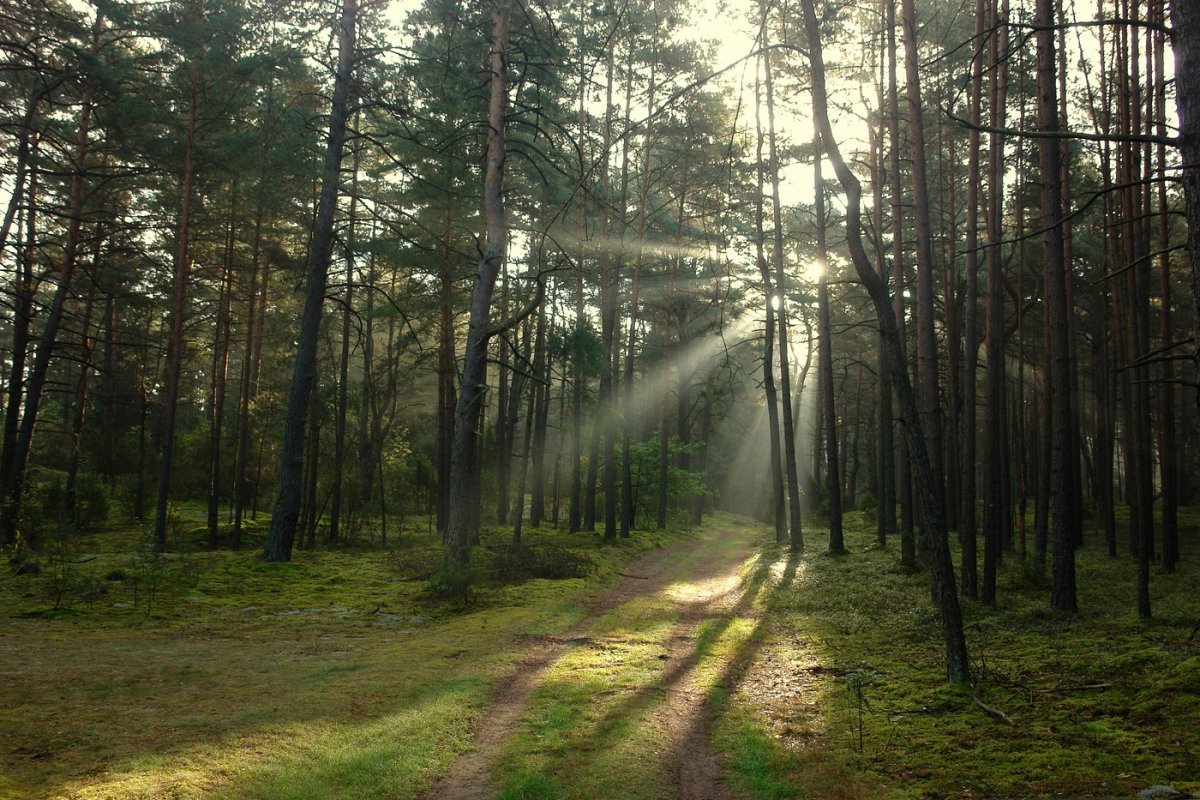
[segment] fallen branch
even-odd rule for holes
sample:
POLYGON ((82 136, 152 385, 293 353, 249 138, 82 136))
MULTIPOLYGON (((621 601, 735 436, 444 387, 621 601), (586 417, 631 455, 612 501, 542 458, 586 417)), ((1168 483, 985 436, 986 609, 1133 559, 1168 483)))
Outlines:
POLYGON ((617 575, 624 577, 636 579, 642 579, 644 580, 649 579, 649 576, 641 576, 629 574, 622 572, 618 572, 617 575))
POLYGON ((1057 693, 1090 690, 1100 690, 1112 688, 1112 684, 1108 683, 1091 684, 1061 687, 1050 690, 1042 690, 1047 693, 1053 692, 1057 693))
POLYGON ((973 698, 975 702, 984 712, 998 720, 1010 726, 1016 727, 1016 723, 1006 714, 1002 711, 988 705, 982 701, 978 694, 974 694, 973 698))

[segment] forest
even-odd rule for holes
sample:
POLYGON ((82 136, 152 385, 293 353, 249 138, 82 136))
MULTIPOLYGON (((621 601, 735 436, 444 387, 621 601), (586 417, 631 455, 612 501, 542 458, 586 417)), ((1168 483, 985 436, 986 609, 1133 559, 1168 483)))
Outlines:
POLYGON ((702 0, 154 0, 7 0, 0 9, 0 391, 0 547, 5 552, 0 797, 818 797, 1133 796, 1137 791, 1200 792, 1200 604, 1189 549, 1200 537, 1200 81, 1200 6, 1185 0, 702 0), (244 702, 241 718, 211 706, 205 683, 244 702), (393 710, 355 728, 359 692, 393 710), (268 711, 272 665, 298 679, 268 711), (411 652, 419 646, 459 664, 447 675, 411 652), (255 677, 235 689, 218 663, 255 677), (618 698, 586 704, 610 680, 618 698), (666 760, 640 764, 639 741, 666 760))

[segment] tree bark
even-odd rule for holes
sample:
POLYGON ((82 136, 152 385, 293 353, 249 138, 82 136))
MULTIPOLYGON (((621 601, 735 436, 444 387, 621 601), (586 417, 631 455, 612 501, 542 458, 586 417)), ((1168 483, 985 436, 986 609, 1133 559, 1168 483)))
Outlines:
MULTIPOLYGON (((1042 177, 1043 255, 1046 279, 1045 298, 1048 319, 1050 360, 1047 378, 1051 387, 1051 426, 1052 542, 1053 553, 1051 605, 1055 610, 1072 611, 1077 609, 1075 582, 1072 481, 1070 460, 1076 456, 1072 451, 1068 314, 1066 284, 1067 280, 1062 223, 1061 150, 1056 139, 1044 138, 1038 142, 1042 177)), ((1036 0, 1034 23, 1040 26, 1037 35, 1037 77, 1039 130, 1050 132, 1059 130, 1055 47, 1053 26, 1055 19, 1053 0, 1036 0)))
POLYGON ((938 381, 938 357, 934 315, 934 269, 926 158, 926 141, 924 129, 922 99, 918 62, 915 0, 901 0, 901 19, 904 42, 909 120, 909 136, 917 263, 917 368, 922 428, 927 441, 927 450, 933 475, 932 491, 936 500, 944 505, 944 479, 942 465, 941 412, 938 381))
POLYGON ((507 229, 502 192, 505 158, 505 117, 508 100, 508 50, 510 9, 503 1, 494 11, 490 66, 491 71, 484 200, 486 237, 484 253, 478 264, 472 293, 460 392, 456 408, 453 447, 451 459, 449 518, 446 539, 447 563, 459 569, 468 564, 472 539, 475 534, 473 508, 478 502, 476 476, 479 468, 477 439, 480 414, 485 397, 488 343, 491 335, 490 306, 497 279, 505 257, 507 229))
POLYGON ((824 64, 819 28, 812 0, 801 0, 809 47, 809 58, 812 69, 812 92, 815 122, 839 181, 847 195, 846 229, 849 249, 857 274, 871 297, 879 321, 881 332, 890 353, 901 411, 909 444, 920 501, 918 505, 932 558, 934 592, 942 621, 948 680, 953 683, 969 682, 969 664, 946 529, 943 506, 938 495, 915 392, 909 380, 904 355, 885 285, 870 264, 862 244, 861 225, 861 187, 857 178, 843 159, 833 134, 829 116, 824 64))
POLYGON ((346 273, 342 312, 334 441, 333 481, 327 538, 331 543, 342 537, 341 522, 346 453, 346 431, 349 399, 349 366, 351 355, 351 325, 353 313, 356 265, 355 260, 357 214, 359 195, 359 172, 361 157, 361 149, 355 146, 352 167, 349 216, 345 241, 345 265, 346 273))
POLYGON ((979 256, 978 248, 981 136, 978 128, 981 118, 984 34, 988 23, 988 9, 985 0, 976 0, 975 51, 971 64, 970 117, 973 127, 968 131, 964 309, 964 358, 962 374, 961 455, 962 473, 959 486, 959 537, 961 545, 961 573, 962 593, 970 598, 978 597, 976 477, 978 334, 978 288, 979 256))
POLYGON ((93 251, 91 279, 80 324, 80 370, 75 401, 75 406, 70 433, 70 445, 64 489, 63 517, 70 527, 75 527, 81 523, 77 501, 77 482, 82 446, 82 439, 87 420, 88 408, 91 401, 89 390, 91 373, 93 368, 94 339, 91 332, 91 323, 97 287, 95 282, 101 271, 100 255, 102 244, 102 234, 98 229, 93 251))
MULTIPOLYGON (((1193 308, 1198 310, 1194 317, 1193 340, 1195 375, 1200 377, 1200 83, 1191 78, 1175 82, 1177 112, 1179 119, 1178 145, 1182 163, 1182 180, 1188 225, 1188 255, 1191 277, 1191 288, 1193 308)), ((1192 0, 1171 0, 1172 44, 1176 76, 1194 76, 1200 73, 1200 7, 1192 0)), ((1200 388, 1194 398, 1200 409, 1200 388)))
POLYGON ((791 402, 792 397, 787 312, 788 285, 784 263, 782 208, 780 193, 780 168, 774 120, 774 93, 770 51, 766 50, 763 55, 768 126, 769 167, 772 189, 773 237, 773 257, 776 283, 775 293, 778 303, 776 327, 779 340, 779 386, 782 421, 783 450, 786 472, 789 521, 789 544, 794 551, 803 549, 800 496, 795 440, 795 433, 791 402))
POLYGON ((763 367, 763 381, 766 400, 770 444, 769 479, 771 487, 771 521, 775 528, 776 542, 781 544, 788 540, 788 534, 781 448, 778 397, 774 378, 775 314, 771 276, 765 252, 764 210, 765 200, 763 191, 765 174, 763 155, 764 136, 759 111, 759 84, 756 80, 756 160, 757 168, 755 216, 755 236, 756 260, 763 285, 765 313, 763 367))
POLYGON ((819 363, 823 377, 822 384, 825 388, 821 397, 825 422, 826 454, 826 472, 828 499, 828 516, 830 528, 829 552, 836 554, 845 553, 842 520, 842 502, 836 416, 833 388, 832 330, 829 305, 827 236, 826 231, 827 226, 822 169, 822 143, 818 134, 814 140, 814 177, 818 267, 819 363))
POLYGON ((219 541, 219 506, 222 489, 222 460, 221 446, 223 437, 229 354, 231 343, 231 310, 233 287, 233 269, 235 238, 235 223, 237 186, 235 180, 230 189, 230 204, 220 288, 211 367, 208 456, 209 460, 209 481, 207 517, 208 536, 210 549, 216 549, 219 541))
MULTIPOLYGON (((986 220, 987 250, 986 256, 987 270, 985 412, 984 451, 987 455, 983 470, 983 577, 980 596, 985 603, 995 604, 997 569, 1007 516, 1005 508, 1005 487, 1010 479, 1007 451, 1007 420, 1004 306, 1005 287, 1001 247, 1003 218, 1004 144, 1003 134, 994 131, 989 137, 989 172, 986 220)), ((990 121, 994 129, 1004 127, 1008 54, 1008 4, 1004 1, 995 20, 995 32, 989 44, 989 68, 992 74, 990 86, 990 121)))
MULTIPOLYGON (((895 0, 885 0, 885 26, 887 30, 888 68, 889 148, 889 166, 891 189, 893 273, 895 284, 892 315, 896 321, 898 342, 903 350, 906 346, 905 297, 909 287, 906 276, 904 246, 904 204, 901 176, 897 49, 895 34, 895 0)), ((901 565, 911 568, 916 566, 916 547, 913 516, 912 466, 907 435, 900 436, 896 494, 900 509, 901 565)), ((897 391, 898 376, 891 376, 893 396, 897 391)), ((907 374, 907 360, 900 368, 907 374)))
MULTIPOLYGON (((66 234, 64 239, 62 261, 54 296, 48 309, 36 352, 26 380, 23 413, 10 463, 7 468, 0 513, 0 539, 5 545, 36 544, 32 541, 20 542, 19 522, 26 470, 38 413, 58 332, 61 325, 76 265, 85 195, 84 188, 93 105, 93 89, 89 81, 84 87, 71 159, 71 174, 66 234)), ((97 13, 92 32, 91 52, 94 57, 99 51, 104 22, 102 14, 97 13)))
POLYGON ((280 460, 279 492, 276 500, 263 556, 268 561, 290 561, 300 507, 306 419, 316 380, 316 361, 319 332, 333 243, 333 231, 354 64, 357 16, 357 0, 343 0, 338 28, 338 56, 321 187, 308 262, 306 295, 299 334, 296 359, 289 392, 280 460))
MULTIPOLYGON (((168 346, 161 429, 160 462, 153 536, 156 548, 161 549, 166 546, 166 529, 168 518, 183 351, 185 346, 184 335, 191 267, 189 250, 196 144, 198 132, 198 108, 201 94, 200 53, 194 52, 190 56, 188 109, 181 190, 181 205, 176 234, 177 246, 174 264, 174 293, 168 346)), ((200 0, 195 11, 198 28, 203 26, 205 17, 204 1, 200 0)))
MULTIPOLYGON (((7 495, 7 488, 17 466, 15 459, 26 373, 35 288, 34 265, 36 258, 38 227, 38 197, 40 184, 37 170, 32 168, 27 197, 27 205, 24 215, 25 240, 17 260, 16 277, 13 293, 12 356, 8 385, 3 434, 3 446, 0 452, 0 489, 7 495)), ((3 543, 11 546, 17 542, 6 527, 3 533, 3 543)), ((36 165, 38 150, 35 142, 29 161, 30 165, 36 165)), ((14 194, 14 204, 18 200, 14 194)))
MULTIPOLYGON (((1179 504, 1178 455, 1174 392, 1175 373, 1173 361, 1167 360, 1162 365, 1162 380, 1158 387, 1159 418, 1160 481, 1162 497, 1162 562, 1165 572, 1175 572, 1179 556, 1178 508, 1179 504)), ((1160 300, 1161 304, 1159 333, 1160 347, 1169 348, 1174 340, 1170 254, 1170 209, 1165 181, 1159 181, 1157 187, 1157 248, 1159 252, 1160 300)), ((1156 133, 1164 138, 1167 134, 1166 101, 1167 83, 1165 68, 1164 37, 1161 31, 1154 31, 1153 38, 1154 117, 1156 133)), ((1155 0, 1152 4, 1152 21, 1165 25, 1166 0, 1155 0)), ((1163 175, 1169 169, 1165 144, 1159 144, 1156 153, 1158 168, 1163 175)))

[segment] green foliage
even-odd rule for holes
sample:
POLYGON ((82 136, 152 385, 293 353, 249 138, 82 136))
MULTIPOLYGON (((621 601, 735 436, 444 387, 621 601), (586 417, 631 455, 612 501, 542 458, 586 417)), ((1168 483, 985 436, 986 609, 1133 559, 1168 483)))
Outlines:
POLYGON ((588 577, 596 573, 597 565, 588 554, 564 547, 548 545, 538 547, 522 543, 511 543, 490 548, 479 555, 485 557, 486 570, 490 578, 501 583, 516 583, 537 578, 553 580, 588 577))
MULTIPOLYGON (((643 442, 630 443, 630 455, 635 513, 641 527, 650 527, 654 525, 657 507, 660 469, 659 445, 659 435, 657 431, 643 442)), ((701 473, 675 466, 681 455, 693 452, 700 447, 700 443, 683 444, 677 436, 672 436, 668 443, 668 469, 667 484, 668 506, 674 508, 686 499, 708 495, 712 492, 705 484, 701 473)))
POLYGON ((139 548, 129 556, 127 562, 129 570, 128 574, 133 588, 133 601, 135 605, 144 601, 146 614, 151 614, 156 595, 168 577, 168 565, 163 552, 156 547, 153 537, 148 534, 142 538, 139 548))
POLYGON ((448 558, 444 558, 440 566, 428 580, 427 587, 436 596, 459 601, 465 605, 470 605, 473 591, 477 591, 486 577, 486 570, 475 561, 464 565, 448 558))
POLYGON ((882 681, 882 676, 877 672, 866 667, 860 667, 848 671, 846 675, 846 687, 852 703, 851 728, 852 735, 857 731, 856 749, 861 753, 864 748, 864 734, 863 715, 864 709, 870 709, 870 702, 868 696, 868 689, 882 681))
POLYGON ((588 379, 597 379, 606 371, 603 344, 599 332, 590 324, 585 321, 582 325, 573 320, 564 331, 553 330, 547 338, 547 351, 554 360, 580 367, 588 379))
POLYGON ((95 528, 105 524, 109 517, 109 502, 106 489, 94 473, 83 471, 78 472, 75 488, 74 508, 69 508, 66 472, 43 468, 31 468, 28 472, 26 487, 26 501, 22 506, 21 528, 31 542, 38 542, 48 535, 54 536, 56 531, 95 528))

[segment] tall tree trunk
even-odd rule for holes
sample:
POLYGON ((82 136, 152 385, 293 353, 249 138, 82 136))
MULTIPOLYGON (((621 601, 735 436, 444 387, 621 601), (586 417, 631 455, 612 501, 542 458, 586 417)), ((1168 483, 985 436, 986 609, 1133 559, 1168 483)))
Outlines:
POLYGON ((446 533, 449 517, 450 465, 454 426, 454 412, 457 402, 454 380, 454 350, 456 346, 456 336, 454 326, 453 295, 454 272, 453 265, 454 253, 451 239, 453 228, 453 203, 447 203, 445 212, 441 248, 441 272, 439 282, 439 327, 437 436, 435 450, 437 495, 436 500, 436 524, 439 532, 446 533))
POLYGON ((812 0, 801 0, 809 47, 809 58, 812 69, 812 92, 815 123, 835 172, 847 196, 846 229, 849 249, 857 274, 870 295, 892 360, 897 392, 913 462, 923 527, 932 556, 933 586, 942 622, 948 681, 955 683, 967 683, 970 677, 967 650, 944 517, 944 507, 938 496, 935 477, 929 456, 916 396, 908 377, 906 362, 885 285, 868 260, 861 238, 861 187, 857 178, 847 165, 833 136, 829 115, 822 48, 819 28, 812 0))
MULTIPOLYGON (((1200 309, 1200 82, 1190 79, 1175 81, 1176 104, 1179 121, 1178 145, 1183 168, 1181 176, 1183 186, 1188 227, 1188 255, 1191 277, 1192 304, 1194 309, 1200 309)), ((1171 0, 1172 44, 1176 76, 1192 76, 1200 74, 1200 7, 1191 0, 1171 0)), ((1193 345, 1196 375, 1200 375, 1200 311, 1194 314, 1193 345)), ((1200 409, 1200 389, 1194 399, 1200 409)))
POLYGON ((980 132, 985 34, 990 16, 986 0, 976 0, 975 50, 971 65, 970 121, 972 126, 968 134, 964 306, 964 351, 961 426, 961 482, 959 486, 959 537, 961 545, 961 587, 963 595, 973 598, 978 596, 976 505, 976 477, 978 330, 979 215, 980 203, 979 195, 981 142, 980 132))
POLYGON ((235 221, 237 188, 236 180, 230 188, 230 204, 218 305, 211 370, 208 455, 209 459, 209 481, 207 517, 208 537, 210 550, 218 546, 219 522, 219 505, 222 488, 222 459, 221 446, 223 437, 224 411, 227 383, 229 352, 231 341, 231 306, 232 302, 235 235, 235 221))
POLYGON ((820 341, 818 357, 824 390, 821 397, 825 421, 827 468, 828 515, 830 528, 829 551, 836 554, 845 552, 842 521, 842 503, 836 417, 833 388, 832 328, 830 316, 828 281, 827 225, 822 170, 822 143, 818 134, 814 141, 814 176, 818 266, 819 272, 818 296, 819 332, 820 341))
POLYGON ((1005 287, 1001 246, 1003 235, 1003 184, 1005 172, 1003 135, 998 131, 1004 125, 1008 52, 1008 6, 1005 0, 995 20, 995 31, 989 44, 990 94, 990 122, 994 130, 989 137, 989 170, 986 227, 988 249, 986 255, 987 269, 985 417, 983 483, 983 575, 981 596, 984 603, 995 604, 997 569, 1007 516, 1005 505, 1005 487, 1010 479, 1007 456, 1007 420, 1004 303, 1005 287))
POLYGON ((789 543, 793 550, 803 549, 798 471, 796 455, 794 422, 792 417, 789 342, 787 320, 787 305, 788 287, 784 262, 782 207, 780 195, 780 168, 774 120, 774 93, 770 50, 765 50, 763 57, 768 124, 769 166, 772 189, 773 231, 773 256, 776 282, 775 295, 778 299, 777 333, 779 338, 780 399, 782 418, 783 452, 785 461, 789 517, 789 543))
MULTIPOLYGON (((877 541, 883 546, 896 532, 896 476, 894 422, 889 356, 881 340, 877 338, 876 354, 878 395, 877 410, 877 479, 876 483, 877 509, 877 541)), ((884 219, 885 203, 883 191, 887 178, 884 151, 890 117, 885 96, 888 34, 881 38, 880 73, 878 89, 879 125, 875 146, 873 185, 874 222, 878 240, 876 268, 886 285, 894 268, 889 267, 885 248, 884 219)), ((882 17, 886 16, 887 0, 881 0, 882 17)))
POLYGON ((917 262, 917 346, 918 378, 922 428, 926 438, 933 478, 932 491, 937 502, 944 504, 944 481, 942 462, 941 412, 938 381, 938 357, 934 313, 934 268, 926 160, 926 147, 920 79, 915 0, 901 0, 901 19, 904 42, 912 184, 917 262))
MULTIPOLYGON (((620 347, 617 321, 619 271, 612 266, 612 234, 609 215, 611 205, 610 180, 613 127, 614 37, 610 35, 605 60, 606 80, 604 125, 603 125, 600 180, 600 227, 602 246, 599 255, 601 286, 601 336, 606 358, 601 383, 601 408, 598 420, 602 425, 602 441, 604 464, 602 479, 604 494, 604 537, 606 541, 615 541, 618 535, 616 442, 617 434, 616 406, 620 372, 620 347)), ((610 26, 615 22, 609 3, 610 26)))
MULTIPOLYGON (((774 294, 769 266, 765 253, 764 208, 765 203, 764 192, 765 166, 763 158, 764 135, 760 120, 759 84, 756 80, 756 162, 757 166, 755 216, 755 236, 756 258, 763 287, 765 314, 763 367, 763 379, 768 419, 770 445, 769 478, 771 489, 771 520, 775 526, 776 542, 781 544, 788 540, 785 493, 784 488, 778 400, 774 376, 775 320, 774 294)), ((766 9, 764 5, 763 15, 765 20, 766 9)))
MULTIPOLYGON (((513 435, 509 416, 517 416, 515 407, 510 410, 510 405, 516 405, 517 393, 515 378, 511 387, 509 383, 509 348, 507 340, 501 336, 497 340, 497 353, 496 358, 498 370, 497 409, 495 428, 495 438, 496 460, 495 469, 497 489, 496 517, 498 525, 507 525, 510 496, 510 480, 509 469, 511 462, 507 439, 513 435)), ((508 280, 507 269, 502 269, 501 286, 501 314, 507 313, 508 280)))
MULTIPOLYGON (((0 542, 8 546, 22 544, 19 538, 19 523, 26 470, 37 417, 59 328, 62 322, 76 264, 85 195, 84 188, 93 102, 93 88, 87 83, 83 92, 71 160, 71 174, 66 234, 64 239, 62 260, 54 296, 48 309, 36 352, 25 383, 25 401, 11 461, 7 468, 0 512, 0 542)), ((92 31, 91 51, 93 56, 99 52, 104 19, 98 12, 92 31)))
MULTIPOLYGON (((629 329, 626 345, 622 385, 624 401, 625 417, 622 427, 622 496, 620 530, 621 537, 629 537, 635 514, 632 456, 632 428, 635 423, 634 406, 634 371, 641 297, 641 286, 645 256, 645 243, 649 212, 649 190, 655 129, 654 123, 657 83, 657 31, 656 27, 647 90, 647 107, 649 114, 643 131, 641 159, 637 199, 636 253, 629 302, 629 329)), ((629 113, 632 78, 632 60, 627 75, 626 115, 629 113)), ((628 157, 623 160, 622 190, 622 209, 628 182, 627 177, 628 157)))
MULTIPOLYGON (((29 161, 32 173, 29 183, 26 208, 24 214, 25 240, 18 256, 13 294, 12 361, 8 383, 3 435, 3 446, 0 452, 0 488, 6 499, 9 483, 17 467, 15 456, 21 415, 21 406, 25 382, 35 288, 34 267, 38 244, 38 208, 39 178, 36 166, 38 150, 35 143, 29 161)), ((3 543, 10 546, 17 543, 6 526, 3 535, 3 543)))
POLYGON ((333 243, 333 232, 354 62, 357 16, 357 0, 343 0, 338 28, 338 56, 321 187, 307 267, 307 286, 298 340, 296 360, 289 392, 280 459, 278 496, 276 500, 263 556, 268 561, 290 561, 300 507, 306 418, 315 383, 318 339, 333 243))
MULTIPOLYGON (((520 456, 517 486, 515 498, 513 540, 514 545, 520 542, 525 517, 524 513, 527 475, 533 437, 533 427, 537 402, 539 384, 542 379, 540 368, 541 356, 539 352, 530 353, 530 345, 528 332, 529 324, 527 320, 526 327, 524 358, 533 365, 532 379, 523 382, 529 384, 529 389, 522 441, 522 452, 520 456)), ((540 346, 539 342, 542 338, 541 323, 542 318, 539 313, 539 328, 532 348, 536 351, 540 346)))
POLYGON ((264 281, 269 268, 270 250, 263 242, 264 192, 265 174, 260 173, 251 262, 249 287, 247 291, 245 339, 243 346, 243 361, 240 381, 238 413, 237 417, 238 441, 236 455, 236 473, 234 485, 234 525, 232 546, 234 550, 240 549, 245 509, 250 497, 252 487, 249 478, 252 426, 251 411, 257 391, 255 361, 256 343, 264 326, 263 316, 259 312, 259 298, 260 270, 264 281))
MULTIPOLYGON (((577 258, 575 266, 575 284, 574 301, 575 319, 573 363, 572 423, 571 444, 571 484, 568 525, 569 532, 574 532, 584 527, 583 514, 584 492, 582 455, 583 401, 586 390, 586 378, 583 366, 583 333, 586 328, 584 297, 584 278, 586 251, 587 152, 588 130, 585 100, 588 81, 586 61, 581 56, 579 66, 577 105, 577 121, 580 146, 578 167, 579 181, 576 189, 577 213, 576 232, 577 258)), ((586 52, 582 28, 578 33, 577 43, 581 54, 586 52)))
MULTIPOLYGON (((33 127, 41 102, 52 87, 44 86, 32 92, 26 103, 26 108, 18 129, 16 154, 12 168, 13 174, 13 185, 10 192, 8 205, 3 220, 0 224, 0 254, 5 250, 24 195, 26 178, 33 172, 33 180, 36 180, 36 173, 31 166, 35 163, 38 146, 38 136, 33 127)), ((31 189, 30 198, 36 197, 36 192, 31 189)), ((27 208, 26 213, 33 208, 32 201, 27 208)), ((21 235, 18 227, 18 240, 21 235)))
MULTIPOLYGON (((266 327, 265 323, 270 292, 271 265, 270 250, 265 253, 262 265, 258 310, 258 318, 260 322, 255 331, 253 349, 252 373, 251 377, 253 397, 259 397, 261 386, 263 357, 266 334, 266 327)), ((265 431, 259 433, 257 452, 254 458, 249 460, 254 466, 254 479, 248 487, 250 513, 252 521, 257 519, 259 493, 262 481, 263 459, 263 449, 265 445, 265 431)), ((276 218, 273 213, 268 216, 268 230, 274 232, 276 218)), ((273 397, 268 403, 268 410, 274 413, 275 405, 273 397)))
POLYGON ((91 401, 89 392, 90 378, 93 367, 92 360, 94 341, 91 331, 91 323, 97 287, 96 280, 101 272, 100 254, 102 245, 102 234, 98 229, 93 249, 91 278, 80 324, 80 370, 75 399, 76 404, 70 430, 70 444, 64 488, 63 518, 72 528, 81 522, 77 500, 77 481, 81 455, 83 433, 86 425, 88 408, 91 401))
MULTIPOLYGON (((362 373, 358 423, 358 449, 360 482, 359 495, 362 509, 368 509, 374 496, 375 463, 383 464, 382 443, 379 438, 371 436, 372 425, 378 418, 374 412, 377 393, 375 383, 374 319, 376 284, 379 279, 376 252, 373 246, 368 259, 366 283, 363 287, 365 296, 362 344, 362 373)), ((376 220, 373 216, 371 226, 371 240, 373 245, 378 233, 376 220)), ((381 494, 384 488, 380 485, 381 494)))
MULTIPOLYGON (((191 268, 189 252, 196 142, 198 131, 198 107, 201 95, 200 52, 190 54, 188 108, 181 189, 181 205, 176 234, 177 246, 174 263, 174 291, 167 356, 165 387, 163 391, 159 474, 153 535, 155 546, 160 549, 165 548, 179 396, 191 268)), ((205 3, 201 0, 195 6, 197 28, 204 26, 205 3)))
POLYGON ((474 530, 472 508, 479 500, 471 491, 479 486, 475 479, 479 468, 477 434, 486 387, 488 343, 491 335, 490 306, 496 282, 505 257, 507 228, 502 192, 505 155, 505 117, 508 100, 508 49, 510 9, 503 0, 494 11, 490 63, 491 73, 486 169, 484 180, 484 207, 486 223, 486 240, 484 253, 478 264, 471 299, 466 348, 464 355, 461 388, 456 409, 453 448, 451 462, 449 520, 446 539, 448 563, 460 567, 467 565, 474 530))
MULTIPOLYGON (((889 167, 891 191, 893 274, 895 284, 892 315, 896 321, 898 342, 903 350, 906 345, 905 298, 908 291, 904 254, 905 206, 902 187, 900 145, 900 122, 895 10, 895 0, 885 0, 885 26, 887 30, 889 134, 889 167)), ((916 544, 915 540, 912 485, 912 466, 907 435, 900 436, 898 461, 897 498, 900 509, 901 565, 911 568, 916 566, 916 544)), ((899 376, 891 375, 893 394, 897 392, 899 376)), ((907 376, 907 361, 901 367, 907 376)))
POLYGON ((352 162, 352 169, 349 216, 345 238, 345 289, 342 312, 336 414, 335 420, 333 481, 327 538, 331 543, 341 538, 341 516, 346 454, 346 429, 349 400, 349 367, 351 355, 351 325, 354 312, 354 296, 356 264, 355 259, 357 214, 359 195, 359 170, 361 158, 361 148, 355 147, 352 162))
MULTIPOLYGON (((1051 414, 1049 419, 1052 451, 1051 473, 1052 495, 1052 539, 1053 555, 1051 605, 1055 610, 1074 611, 1077 607, 1075 584, 1074 542, 1071 515, 1074 508, 1071 462, 1076 454, 1072 451, 1068 314, 1066 284, 1068 278, 1065 260, 1062 223, 1063 213, 1061 186, 1062 165, 1060 144, 1053 138, 1039 139, 1040 163, 1042 176, 1043 255, 1046 278, 1045 301, 1048 319, 1050 360, 1047 378, 1051 388, 1051 414)), ((1038 121, 1040 130, 1052 133, 1059 130, 1054 32, 1055 17, 1053 0, 1036 0, 1035 24, 1039 25, 1037 40, 1038 121)))
MULTIPOLYGON (((533 399, 535 410, 532 447, 530 515, 529 520, 532 527, 540 527, 545 516, 545 456, 550 400, 552 361, 545 348, 547 321, 545 307, 539 308, 534 347, 534 371, 538 379, 535 383, 533 399)), ((544 260, 544 238, 538 246, 538 262, 540 267, 544 260)))
MULTIPOLYGON (((1159 418, 1160 481, 1162 497, 1162 563, 1165 572, 1174 573, 1179 556, 1178 519, 1179 494, 1177 432, 1174 395, 1174 361, 1165 360, 1162 369, 1162 380, 1158 387, 1159 418)), ((1170 212, 1165 181, 1159 181, 1157 188, 1157 248, 1159 252, 1160 296, 1160 347, 1169 349, 1173 343, 1172 285, 1170 263, 1170 212)), ((1153 31, 1153 64, 1154 132, 1165 139, 1167 132, 1166 103, 1167 81, 1165 69, 1164 34, 1160 31, 1153 31)), ((1164 26, 1166 22, 1166 0, 1153 0, 1151 21, 1164 26)), ((1156 153, 1158 168, 1162 174, 1169 168, 1165 144, 1159 142, 1156 153)))

